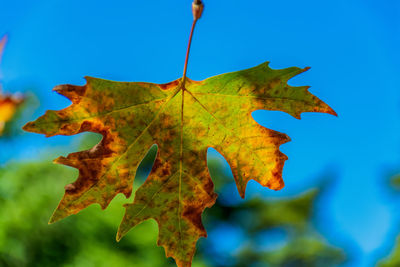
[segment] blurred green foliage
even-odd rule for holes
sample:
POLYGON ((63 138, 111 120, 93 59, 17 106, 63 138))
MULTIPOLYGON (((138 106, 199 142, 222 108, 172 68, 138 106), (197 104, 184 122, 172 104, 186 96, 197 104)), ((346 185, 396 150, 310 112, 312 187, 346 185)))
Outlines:
MULTIPOLYGON (((400 234, 397 238, 396 244, 390 253, 390 255, 383 259, 378 262, 377 266, 382 267, 395 267, 400 266, 400 234)), ((390 179, 390 188, 393 189, 398 194, 400 190, 400 174, 397 174, 390 179)))
POLYGON ((61 222, 53 225, 48 225, 48 220, 62 194, 65 178, 72 178, 77 175, 74 170, 49 163, 21 163, 9 165, 0 171, 0 205, 1 209, 0 222, 0 266, 158 266, 166 266, 163 250, 155 245, 157 232, 154 223, 150 221, 138 226, 136 230, 119 243, 115 241, 116 228, 123 214, 122 204, 125 199, 121 196, 116 198, 107 210, 101 212, 99 207, 93 206, 82 212, 77 216, 72 216, 61 222))
POLYGON ((395 175, 391 180, 390 178, 390 183, 391 187, 395 189, 396 190, 400 190, 400 174, 397 175, 395 175))
MULTIPOLYGON (((237 267, 248 266, 255 267, 270 266, 285 267, 294 266, 298 267, 329 266, 336 266, 344 262, 346 258, 344 251, 329 245, 326 241, 315 229, 312 222, 313 217, 314 205, 320 192, 315 188, 295 197, 287 199, 271 200, 255 197, 235 205, 226 204, 218 199, 216 205, 207 212, 206 221, 207 229, 213 232, 213 227, 222 222, 226 224, 234 224, 244 232, 244 244, 232 255, 234 259, 226 264, 213 262, 211 266, 233 266, 237 267), (275 239, 278 233, 278 240, 275 239)), ((216 184, 217 192, 224 192, 223 187, 228 185, 233 180, 223 169, 222 164, 215 160, 210 160, 209 165, 210 172, 216 184)), ((217 259, 214 257, 203 257, 207 259, 217 259)))
POLYGON ((382 267, 396 267, 400 266, 400 237, 397 237, 397 241, 395 247, 388 257, 380 261, 377 265, 377 266, 382 267))
MULTIPOLYGON (((142 267, 167 266, 174 266, 173 260, 165 258, 164 250, 156 245, 158 229, 155 221, 148 221, 138 226, 118 243, 115 240, 116 229, 125 211, 121 204, 128 202, 121 194, 103 212, 98 205, 93 205, 76 215, 55 224, 48 225, 47 221, 63 193, 63 186, 73 181, 77 174, 77 170, 47 162, 10 163, 0 170, 0 266, 138 266, 142 267)), ((200 240, 193 267, 212 266, 335 266, 345 260, 343 251, 329 245, 315 230, 312 225, 313 206, 319 191, 311 190, 295 198, 271 201, 260 198, 253 198, 235 205, 229 205, 220 201, 203 216, 205 226, 210 236, 232 225, 241 231, 240 245, 230 253, 220 249, 232 236, 226 236, 227 240, 210 238, 200 240), (265 246, 274 231, 283 232, 283 240, 265 246)), ((218 193, 233 181, 218 159, 209 159, 208 165, 218 193)), ((151 169, 156 152, 155 145, 142 163, 135 180, 135 189, 143 182, 151 169)))

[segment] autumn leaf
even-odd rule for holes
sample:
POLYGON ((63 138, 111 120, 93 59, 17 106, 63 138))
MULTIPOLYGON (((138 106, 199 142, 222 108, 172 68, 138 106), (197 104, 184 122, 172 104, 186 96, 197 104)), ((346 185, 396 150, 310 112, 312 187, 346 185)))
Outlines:
MULTIPOLYGON (((3 95, 0 89, 0 135, 2 135, 4 128, 6 123, 12 119, 19 105, 20 104, 21 104, 23 100, 22 96, 18 94, 12 95, 3 95)), ((0 41, 0 61, 2 56, 2 55, 5 44, 7 39, 5 35, 0 41)))
POLYGON ((13 95, 2 95, 0 92, 0 135, 2 134, 6 124, 8 122, 12 119, 16 112, 18 107, 21 103, 23 100, 21 96, 17 94, 18 95, 11 96, 13 95))
POLYGON ((326 104, 308 92, 308 86, 293 87, 286 84, 289 79, 307 70, 294 67, 275 71, 265 63, 251 69, 219 75, 200 82, 187 79, 184 85, 181 78, 168 84, 156 84, 140 82, 117 82, 87 77, 87 84, 83 86, 63 85, 57 86, 54 90, 72 100, 72 105, 60 111, 47 111, 45 115, 23 127, 27 131, 44 134, 49 137, 56 135, 73 135, 83 132, 95 132, 103 135, 102 141, 90 150, 75 153, 56 159, 55 162, 79 169, 79 177, 75 182, 66 186, 65 194, 50 221, 55 222, 79 211, 94 203, 98 203, 104 209, 119 192, 129 197, 132 191, 132 185, 138 165, 150 147, 156 143, 158 147, 157 157, 149 177, 137 191, 133 203, 126 206, 126 212, 118 232, 118 240, 133 227, 143 221, 152 218, 159 223, 159 244, 165 247, 167 256, 173 256, 179 266, 189 266, 193 256, 198 238, 207 235, 200 218, 204 208, 213 206, 216 196, 207 168, 206 157, 208 147, 212 147, 219 151, 230 164, 240 195, 244 197, 247 182, 252 179, 269 188, 277 190, 283 188, 282 169, 286 156, 279 151, 279 146, 290 140, 286 135, 263 127, 256 123, 250 114, 257 109, 284 111, 299 119, 302 112, 319 112, 335 114, 326 104))
POLYGON ((159 227, 158 244, 164 247, 167 257, 173 257, 179 267, 191 266, 197 240, 207 235, 201 219, 203 211, 214 204, 217 196, 207 168, 207 149, 212 147, 219 151, 230 164, 240 196, 244 198, 247 182, 252 179, 269 188, 276 190, 283 188, 282 170, 286 157, 279 149, 280 145, 289 141, 289 136, 261 126, 252 119, 251 113, 258 109, 283 111, 299 119, 302 112, 321 112, 336 115, 332 109, 308 91, 308 86, 294 87, 287 85, 289 79, 307 70, 294 67, 275 71, 265 63, 250 69, 220 75, 201 81, 193 81, 186 77, 187 62, 194 26, 202 11, 202 2, 198 0, 193 3, 194 20, 190 37, 183 77, 167 84, 158 84, 142 82, 117 82, 87 77, 85 86, 63 85, 55 87, 55 91, 71 100, 72 104, 63 110, 47 112, 35 121, 23 126, 26 131, 44 134, 48 137, 56 135, 73 135, 85 132, 94 132, 102 135, 103 139, 90 150, 70 154, 66 157, 58 157, 55 162, 79 169, 79 179, 65 187, 65 194, 50 220, 50 224, 78 212, 96 202, 104 209, 117 194, 122 193, 127 197, 131 195, 133 182, 138 166, 150 147, 156 144, 158 148, 157 155, 149 177, 136 191, 133 203, 125 205, 126 211, 118 231, 117 240, 121 239, 131 228, 148 219, 156 220, 159 227))

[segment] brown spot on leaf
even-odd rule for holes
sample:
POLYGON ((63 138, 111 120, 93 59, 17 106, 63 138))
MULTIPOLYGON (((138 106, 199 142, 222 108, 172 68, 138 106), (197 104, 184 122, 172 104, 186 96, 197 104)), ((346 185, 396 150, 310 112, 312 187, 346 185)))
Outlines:
POLYGON ((158 167, 159 169, 162 165, 161 161, 158 156, 158 152, 152 168, 151 172, 154 173, 158 170, 158 167))
POLYGON ((198 229, 203 233, 205 230, 201 220, 201 214, 203 210, 201 206, 202 205, 198 205, 194 204, 195 205, 190 205, 186 206, 184 211, 183 213, 183 217, 187 219, 198 229))
POLYGON ((163 90, 169 90, 175 88, 179 85, 180 81, 180 79, 176 80, 168 83, 162 84, 157 85, 163 90))
POLYGON ((87 87, 87 85, 83 86, 77 86, 66 84, 68 85, 61 85, 54 87, 53 91, 55 91, 60 94, 66 97, 72 101, 72 103, 77 104, 79 104, 81 100, 81 97, 85 95, 87 87))

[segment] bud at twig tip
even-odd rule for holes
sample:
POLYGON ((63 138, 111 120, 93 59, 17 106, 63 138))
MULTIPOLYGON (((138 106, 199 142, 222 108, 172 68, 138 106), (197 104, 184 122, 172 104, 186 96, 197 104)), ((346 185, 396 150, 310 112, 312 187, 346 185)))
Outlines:
POLYGON ((194 19, 195 20, 199 19, 201 17, 204 7, 204 6, 201 0, 194 0, 192 4, 192 11, 194 19))

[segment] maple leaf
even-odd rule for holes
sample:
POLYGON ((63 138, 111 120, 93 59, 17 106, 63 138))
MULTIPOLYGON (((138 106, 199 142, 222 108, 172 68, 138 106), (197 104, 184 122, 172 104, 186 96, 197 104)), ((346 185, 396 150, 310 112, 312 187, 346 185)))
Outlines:
MULTIPOLYGON (((6 123, 12 119, 20 103, 21 104, 23 100, 23 98, 19 94, 11 95, 5 95, 1 93, 1 87, 0 90, 0 135, 2 135, 4 128, 6 123)), ((0 41, 0 61, 2 56, 2 55, 5 44, 7 40, 7 38, 5 35, 0 41)))
POLYGON ((250 69, 220 75, 198 82, 186 78, 187 63, 194 27, 202 12, 203 6, 201 0, 195 0, 192 7, 194 19, 190 35, 183 77, 167 84, 159 84, 140 82, 117 82, 87 77, 85 86, 64 85, 58 86, 53 89, 73 102, 70 106, 60 111, 48 111, 35 121, 25 125, 23 130, 44 134, 48 137, 56 135, 73 135, 83 132, 94 132, 102 135, 103 139, 90 150, 70 154, 66 157, 58 157, 55 162, 79 169, 79 179, 65 187, 65 194, 50 220, 50 224, 75 213, 97 202, 104 210, 117 194, 122 193, 128 198, 131 194, 133 181, 139 164, 151 146, 158 145, 157 155, 149 177, 136 191, 133 203, 125 205, 126 211, 117 234, 117 241, 137 224, 149 219, 157 220, 159 228, 158 244, 164 247, 167 257, 173 257, 179 267, 191 266, 196 243, 200 237, 207 237, 201 218, 203 211, 214 204, 217 196, 207 168, 207 149, 212 147, 219 151, 230 164, 240 196, 244 199, 247 182, 252 179, 269 188, 277 190, 283 188, 282 169, 287 157, 279 151, 279 145, 290 141, 287 135, 263 127, 256 123, 251 116, 252 111, 259 109, 284 111, 299 119, 302 112, 321 112, 337 115, 332 109, 308 91, 308 86, 293 87, 286 84, 289 79, 307 70, 294 67, 275 71, 265 63, 250 69))
POLYGON ((55 162, 79 169, 79 177, 75 182, 66 186, 65 194, 51 219, 51 223, 75 213, 96 202, 104 209, 119 192, 131 196, 133 180, 138 166, 152 144, 157 144, 158 150, 155 162, 149 177, 136 192, 133 204, 126 205, 126 212, 118 232, 118 240, 138 223, 151 218, 157 220, 159 227, 159 245, 164 246, 167 256, 172 256, 179 266, 190 266, 198 238, 207 235, 200 218, 204 208, 213 206, 216 197, 207 167, 206 159, 207 149, 212 146, 223 155, 230 165, 241 197, 244 197, 247 182, 252 179, 269 188, 277 190, 283 188, 282 169, 286 156, 279 151, 279 146, 289 141, 289 136, 263 127, 256 123, 250 114, 257 109, 284 111, 299 119, 302 112, 319 112, 336 114, 331 108, 309 92, 307 86, 293 87, 286 84, 289 79, 307 70, 294 67, 275 71, 265 63, 253 68, 215 76, 200 82, 187 79, 185 85, 182 78, 167 84, 158 84, 139 82, 117 82, 87 77, 87 84, 83 86, 63 85, 53 88, 56 92, 72 100, 72 105, 60 111, 47 111, 42 117, 24 126, 24 130, 49 135, 73 135, 83 132, 95 132, 103 135, 102 141, 90 150, 70 154, 66 157, 59 157, 55 162))

